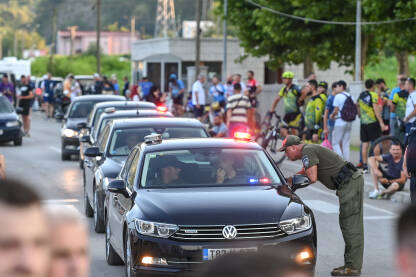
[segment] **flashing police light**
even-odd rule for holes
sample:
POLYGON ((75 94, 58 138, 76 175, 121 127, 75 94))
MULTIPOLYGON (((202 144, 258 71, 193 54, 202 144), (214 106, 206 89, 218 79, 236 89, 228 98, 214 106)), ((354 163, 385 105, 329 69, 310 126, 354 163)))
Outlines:
POLYGON ((251 140, 251 135, 249 133, 245 132, 235 132, 234 135, 234 139, 238 140, 247 141, 251 140))
POLYGON ((157 106, 156 109, 158 112, 163 113, 167 112, 168 110, 169 109, 165 106, 157 106))
POLYGON ((109 108, 105 108, 104 112, 107 113, 114 113, 116 111, 115 107, 107 107, 109 108))
POLYGON ((158 144, 162 142, 162 136, 159 134, 154 134, 146 136, 144 138, 145 143, 149 145, 156 144, 158 144))

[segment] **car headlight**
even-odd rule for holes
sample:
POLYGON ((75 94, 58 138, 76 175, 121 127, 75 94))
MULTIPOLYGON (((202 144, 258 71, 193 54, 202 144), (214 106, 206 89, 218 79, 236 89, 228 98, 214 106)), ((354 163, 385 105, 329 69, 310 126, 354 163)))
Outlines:
POLYGON ((19 122, 17 121, 9 121, 6 123, 6 127, 14 127, 19 126, 19 122))
POLYGON ((286 233, 290 235, 291 234, 299 233, 300 232, 305 231, 311 228, 312 223, 311 216, 308 214, 301 217, 289 219, 289 220, 280 221, 279 225, 282 230, 286 233))
POLYGON ((178 229, 178 226, 173 224, 158 223, 154 222, 146 221, 138 219, 135 219, 135 225, 137 232, 143 235, 154 236, 156 237, 167 238, 174 234, 178 229))
POLYGON ((71 129, 63 129, 62 131, 62 135, 66 137, 74 137, 78 136, 79 132, 75 130, 71 129))

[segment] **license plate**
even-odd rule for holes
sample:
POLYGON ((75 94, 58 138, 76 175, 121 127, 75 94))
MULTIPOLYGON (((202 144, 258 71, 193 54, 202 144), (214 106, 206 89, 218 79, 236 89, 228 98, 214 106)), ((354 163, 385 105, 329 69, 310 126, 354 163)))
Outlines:
POLYGON ((3 129, 0 129, 0 135, 3 135, 4 132, 3 129))
POLYGON ((215 249, 203 249, 203 260, 205 261, 212 260, 221 256, 232 253, 238 253, 255 252, 257 251, 257 247, 252 247, 250 248, 235 248, 215 249))

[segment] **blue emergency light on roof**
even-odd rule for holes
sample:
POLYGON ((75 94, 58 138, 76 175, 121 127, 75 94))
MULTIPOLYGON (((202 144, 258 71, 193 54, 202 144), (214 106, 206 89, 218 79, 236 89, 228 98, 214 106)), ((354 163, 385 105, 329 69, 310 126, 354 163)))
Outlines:
POLYGON ((162 142, 162 136, 159 134, 153 134, 151 135, 146 136, 145 135, 144 140, 147 145, 158 144, 162 142))

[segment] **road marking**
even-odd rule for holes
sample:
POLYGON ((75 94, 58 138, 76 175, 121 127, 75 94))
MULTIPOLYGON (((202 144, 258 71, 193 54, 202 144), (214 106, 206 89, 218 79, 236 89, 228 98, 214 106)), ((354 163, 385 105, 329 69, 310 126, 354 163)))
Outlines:
POLYGON ((318 200, 306 200, 304 201, 312 210, 316 210, 323 213, 327 214, 332 213, 337 214, 339 211, 339 206, 324 201, 318 200))
POLYGON ((364 220, 394 220, 398 217, 394 216, 364 216, 364 220))
POLYGON ((49 149, 53 150, 55 152, 61 153, 61 149, 57 148, 59 147, 49 146, 49 149))
POLYGON ((75 203, 80 201, 77 199, 47 199, 49 200, 44 200, 43 203, 47 204, 51 204, 68 203, 75 203))

